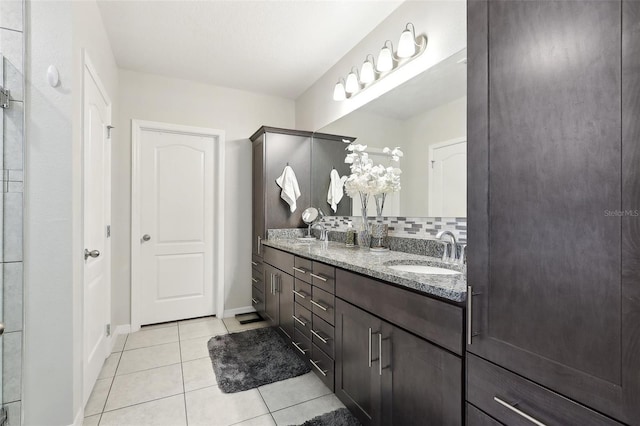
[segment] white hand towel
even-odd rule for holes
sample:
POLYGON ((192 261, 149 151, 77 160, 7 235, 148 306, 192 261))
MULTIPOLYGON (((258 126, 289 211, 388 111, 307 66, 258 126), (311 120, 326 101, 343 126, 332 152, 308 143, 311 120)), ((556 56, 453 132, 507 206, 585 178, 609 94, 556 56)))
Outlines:
POLYGON ((338 171, 335 169, 333 169, 330 174, 330 182, 328 190, 327 201, 330 205, 334 213, 337 211, 337 206, 341 200, 344 194, 344 190, 343 188, 345 183, 348 178, 347 176, 340 177, 338 171))
POLYGON ((295 212, 296 208, 296 200, 301 196, 296 176, 292 168, 287 165, 284 169, 280 177, 276 178, 276 182, 280 188, 282 188, 281 194, 281 198, 289 204, 291 213, 295 212))

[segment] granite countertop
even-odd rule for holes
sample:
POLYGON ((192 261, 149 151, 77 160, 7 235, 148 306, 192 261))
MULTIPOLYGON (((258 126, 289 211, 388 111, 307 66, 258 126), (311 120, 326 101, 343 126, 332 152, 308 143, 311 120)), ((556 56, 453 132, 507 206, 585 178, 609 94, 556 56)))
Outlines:
POLYGON ((456 302, 462 302, 466 300, 466 276, 463 272, 453 275, 431 275, 399 271, 389 268, 387 264, 418 264, 439 267, 461 271, 461 265, 446 264, 437 258, 393 251, 381 252, 374 252, 367 250, 362 250, 357 247, 349 248, 342 243, 334 242, 305 242, 295 239, 274 239, 261 241, 263 245, 279 249, 304 257, 399 285, 427 294, 432 295, 456 302))

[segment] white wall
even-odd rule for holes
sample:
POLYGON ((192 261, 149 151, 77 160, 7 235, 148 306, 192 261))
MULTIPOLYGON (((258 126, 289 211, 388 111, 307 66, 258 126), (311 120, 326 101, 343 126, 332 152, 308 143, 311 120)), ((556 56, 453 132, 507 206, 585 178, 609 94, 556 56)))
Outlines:
POLYGON ((407 215, 428 216, 426 209, 428 202, 428 165, 429 145, 458 138, 466 138, 466 119, 467 115, 466 104, 466 96, 459 99, 426 111, 404 122, 405 136, 405 143, 401 144, 405 155, 402 160, 403 170, 407 172, 402 174, 402 193, 411 194, 411 196, 400 197, 400 211, 407 215))
POLYGON ((28 38, 27 47, 25 205, 25 326, 23 400, 24 425, 71 425, 82 413, 82 259, 81 174, 82 170, 81 129, 82 105, 81 100, 82 48, 86 47, 107 89, 113 96, 116 92, 117 82, 116 67, 96 5, 93 1, 81 2, 46 2, 32 1, 27 3, 26 25, 28 38), (48 65, 56 65, 60 74, 60 86, 53 88, 49 86, 46 79, 48 65))
POLYGON ((362 41, 340 60, 302 95, 296 101, 296 128, 315 130, 321 128, 365 104, 466 47, 466 2, 462 0, 442 0, 440 1, 408 1, 399 6, 392 14, 369 34, 362 41), (423 33, 428 37, 427 49, 422 55, 349 100, 337 102, 332 99, 333 89, 339 77, 345 78, 352 66, 361 66, 367 54, 377 55, 385 40, 390 39, 396 45, 400 35, 407 22, 413 22, 418 34, 423 33))
POLYGON ((130 131, 131 119, 138 119, 221 129, 226 131, 225 181, 226 185, 225 208, 225 310, 250 306, 251 206, 251 146, 248 138, 262 125, 289 128, 293 128, 295 121, 294 102, 290 100, 188 81, 129 71, 121 70, 119 78, 119 93, 120 111, 117 124, 119 142, 114 148, 113 155, 114 187, 112 228, 114 324, 130 324, 130 231, 131 144, 130 131))

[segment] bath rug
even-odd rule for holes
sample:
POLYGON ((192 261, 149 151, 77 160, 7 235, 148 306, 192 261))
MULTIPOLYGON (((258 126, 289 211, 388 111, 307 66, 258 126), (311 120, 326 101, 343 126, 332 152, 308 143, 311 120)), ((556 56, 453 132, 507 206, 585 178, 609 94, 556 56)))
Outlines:
POLYGON ((361 423, 353 416, 349 410, 345 408, 339 409, 323 414, 305 422, 301 426, 361 426, 361 423))

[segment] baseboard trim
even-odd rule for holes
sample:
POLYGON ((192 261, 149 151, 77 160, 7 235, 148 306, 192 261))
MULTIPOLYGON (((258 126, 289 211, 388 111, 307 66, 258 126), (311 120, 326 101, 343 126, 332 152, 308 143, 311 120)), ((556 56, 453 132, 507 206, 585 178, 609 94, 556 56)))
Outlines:
POLYGON ((222 317, 225 318, 234 317, 235 315, 248 313, 255 312, 255 308, 252 306, 244 306, 246 307, 242 307, 226 310, 224 311, 222 317))
POLYGON ((84 422, 84 409, 82 408, 81 407, 77 414, 72 425, 69 426, 82 426, 84 422))

